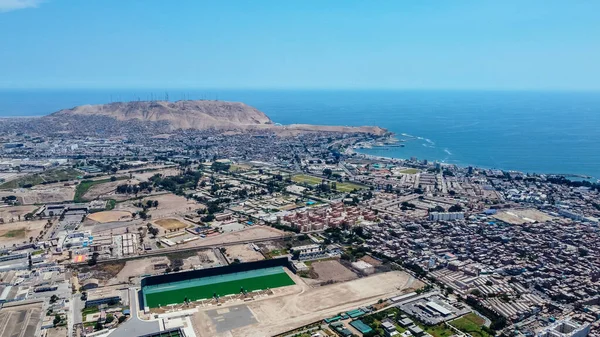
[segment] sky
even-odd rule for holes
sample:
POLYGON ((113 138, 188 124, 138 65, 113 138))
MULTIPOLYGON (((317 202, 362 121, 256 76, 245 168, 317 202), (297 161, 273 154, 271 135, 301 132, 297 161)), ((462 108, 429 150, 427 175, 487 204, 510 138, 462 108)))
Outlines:
POLYGON ((303 89, 371 89, 600 90, 600 1, 560 0, 473 0, 469 1, 411 0, 402 1, 306 0, 202 1, 196 0, 0 0, 0 89, 135 88, 303 89))

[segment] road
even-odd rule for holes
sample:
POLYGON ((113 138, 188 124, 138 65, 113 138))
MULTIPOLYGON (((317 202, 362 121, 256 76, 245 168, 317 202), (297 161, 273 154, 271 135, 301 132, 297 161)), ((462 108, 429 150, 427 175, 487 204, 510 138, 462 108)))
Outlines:
POLYGON ((138 336, 160 331, 160 326, 159 321, 145 321, 140 319, 138 315, 139 305, 137 294, 137 289, 132 287, 133 288, 129 288, 129 296, 130 310, 131 314, 129 320, 119 325, 116 330, 109 334, 109 337, 129 337, 138 336))
MULTIPOLYGON (((155 256, 160 256, 165 255, 170 253, 183 252, 195 251, 236 245, 248 243, 257 243, 271 241, 282 240, 286 237, 282 236, 276 236, 272 237, 248 240, 245 239, 219 243, 202 245, 198 245, 193 247, 177 248, 165 248, 155 251, 151 251, 141 255, 116 258, 101 260, 98 261, 98 264, 106 263, 110 263, 120 261, 133 260, 141 258, 145 258, 155 256)), ((68 266, 83 266, 87 265, 87 262, 80 263, 69 263, 68 266)))

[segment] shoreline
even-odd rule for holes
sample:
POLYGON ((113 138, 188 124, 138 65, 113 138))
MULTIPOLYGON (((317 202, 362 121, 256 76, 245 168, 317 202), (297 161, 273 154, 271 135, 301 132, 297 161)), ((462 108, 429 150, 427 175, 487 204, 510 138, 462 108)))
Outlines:
MULTIPOLYGON (((600 178, 591 175, 572 173, 545 173, 531 172, 513 169, 498 168, 484 167, 479 165, 459 164, 451 164, 440 162, 441 166, 451 166, 451 165, 463 168, 470 166, 479 170, 498 170, 508 172, 518 172, 528 175, 561 176, 567 178, 573 178, 595 182, 600 182, 600 178)), ((371 147, 367 147, 356 144, 346 150, 347 154, 356 154, 357 156, 361 156, 365 159, 387 161, 409 161, 411 158, 399 158, 373 155, 371 154, 363 153, 356 150, 367 149, 385 148, 388 145, 377 145, 377 143, 382 143, 380 139, 365 142, 371 147)), ((428 158, 416 158, 419 160, 424 160, 431 161, 428 158)), ((402 134, 416 139, 418 137, 402 134)), ((396 139, 392 133, 391 138, 396 139)), ((433 162, 439 162, 439 160, 433 160, 433 162)))

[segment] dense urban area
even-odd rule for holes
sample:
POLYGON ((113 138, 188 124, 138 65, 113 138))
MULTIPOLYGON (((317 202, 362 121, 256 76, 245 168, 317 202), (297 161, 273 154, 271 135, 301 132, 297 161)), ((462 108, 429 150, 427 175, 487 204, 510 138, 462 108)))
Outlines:
POLYGON ((486 337, 493 336, 600 337, 600 183, 579 178, 457 166, 414 158, 405 160, 380 158, 360 154, 359 147, 400 146, 411 139, 360 132, 295 131, 287 133, 266 131, 172 130, 157 124, 105 122, 111 118, 95 117, 83 132, 73 124, 59 133, 44 123, 15 120, 1 126, 0 160, 0 336, 201 336, 319 336, 486 337))

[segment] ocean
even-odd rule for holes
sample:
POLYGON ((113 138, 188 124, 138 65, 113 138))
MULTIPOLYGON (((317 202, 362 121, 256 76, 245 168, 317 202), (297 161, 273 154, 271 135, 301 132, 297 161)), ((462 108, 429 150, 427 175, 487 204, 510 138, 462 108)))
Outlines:
POLYGON ((378 125, 395 133, 397 138, 406 140, 403 147, 378 147, 360 150, 364 153, 395 158, 416 158, 461 165, 541 173, 589 175, 600 179, 600 92, 536 92, 530 91, 508 92, 478 91, 290 91, 216 90, 121 90, 11 90, 0 91, 0 117, 45 115, 61 109, 84 104, 96 104, 114 101, 163 99, 168 95, 169 100, 190 99, 215 99, 245 102, 266 113, 273 121, 284 124, 299 123, 330 125, 378 125))

